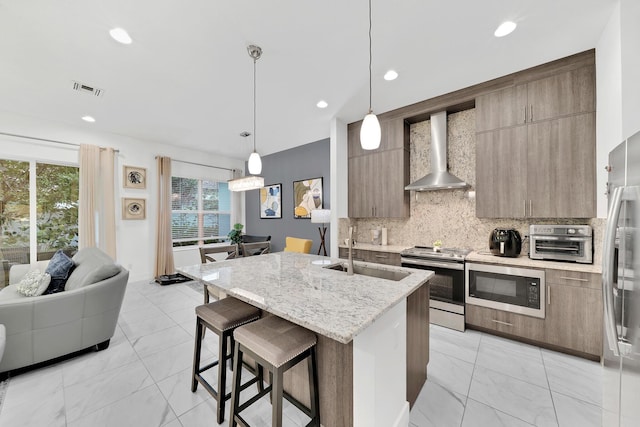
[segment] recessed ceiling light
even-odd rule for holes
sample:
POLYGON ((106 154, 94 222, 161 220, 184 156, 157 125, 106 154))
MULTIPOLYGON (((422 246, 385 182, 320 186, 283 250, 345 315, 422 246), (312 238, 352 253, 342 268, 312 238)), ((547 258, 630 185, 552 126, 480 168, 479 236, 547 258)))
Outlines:
POLYGON ((94 117, 90 116, 86 115, 88 116, 83 116, 82 119, 83 120, 87 122, 94 123, 96 121, 94 117))
POLYGON ((398 77, 398 73, 396 71, 392 70, 389 70, 385 73, 384 78, 385 80, 390 81, 394 80, 398 77))
POLYGON ((505 21, 495 30, 494 35, 496 37, 502 37, 507 35, 514 31, 517 25, 515 22, 509 21, 505 21))
POLYGON ((318 108, 324 109, 324 108, 328 107, 328 103, 326 101, 322 100, 321 100, 316 104, 318 108))
POLYGON ((120 43, 125 44, 131 44, 132 40, 127 31, 121 28, 114 28, 109 31, 109 33, 112 38, 120 43))

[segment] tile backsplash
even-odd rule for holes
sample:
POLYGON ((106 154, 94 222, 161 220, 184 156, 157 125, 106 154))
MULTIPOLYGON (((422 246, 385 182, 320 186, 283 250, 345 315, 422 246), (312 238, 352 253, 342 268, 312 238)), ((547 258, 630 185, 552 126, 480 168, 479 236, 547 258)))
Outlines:
MULTIPOLYGON (((602 237, 605 219, 492 219, 476 218, 475 213, 475 199, 469 197, 469 191, 475 191, 475 108, 448 115, 448 155, 449 171, 472 186, 467 190, 447 190, 424 192, 411 192, 410 218, 400 219, 377 218, 373 219, 340 219, 339 224, 339 241, 343 241, 347 234, 349 224, 356 226, 356 241, 371 243, 371 229, 388 228, 388 245, 430 245, 436 240, 441 240, 446 247, 468 248, 479 251, 488 249, 489 235, 494 228, 516 228, 523 237, 528 235, 529 224, 590 224, 594 230, 594 263, 601 263, 602 237)), ((410 178, 411 182, 427 174, 430 170, 430 120, 410 125, 410 178)), ((522 250, 523 255, 528 252, 528 238, 522 250)))

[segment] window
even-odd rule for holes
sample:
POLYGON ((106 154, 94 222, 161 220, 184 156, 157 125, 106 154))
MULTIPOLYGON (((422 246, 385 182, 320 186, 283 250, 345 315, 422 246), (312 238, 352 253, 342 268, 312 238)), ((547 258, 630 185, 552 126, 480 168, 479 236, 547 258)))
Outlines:
POLYGON ((231 195, 226 182, 179 177, 172 177, 172 231, 173 247, 217 242, 225 239, 231 228, 231 195))
POLYGON ((78 237, 78 205, 79 171, 78 167, 56 165, 30 161, 0 160, 0 260, 2 264, 0 271, 0 287, 6 285, 8 278, 7 271, 13 264, 28 264, 34 254, 38 260, 50 259, 57 249, 62 249, 71 252, 77 249, 78 237), (33 188, 35 195, 30 194, 33 188))

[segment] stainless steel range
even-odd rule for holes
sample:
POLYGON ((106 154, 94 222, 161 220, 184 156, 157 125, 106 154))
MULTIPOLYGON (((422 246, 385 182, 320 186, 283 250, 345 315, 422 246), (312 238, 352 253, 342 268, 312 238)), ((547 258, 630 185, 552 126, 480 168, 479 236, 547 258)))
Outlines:
POLYGON ((430 281, 430 322, 442 326, 461 331, 465 331, 465 303, 464 296, 465 292, 464 263, 466 257, 471 250, 467 249, 443 248, 436 252, 433 247, 417 246, 401 252, 401 263, 403 267, 416 268, 434 271, 435 275, 430 281))

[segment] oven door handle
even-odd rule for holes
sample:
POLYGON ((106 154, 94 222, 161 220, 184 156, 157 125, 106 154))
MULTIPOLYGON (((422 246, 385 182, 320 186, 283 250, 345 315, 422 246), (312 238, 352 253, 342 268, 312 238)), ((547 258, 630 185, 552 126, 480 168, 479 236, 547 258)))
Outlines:
POLYGON ((587 242, 591 240, 591 236, 577 237, 573 237, 565 236, 561 237, 555 236, 543 236, 537 235, 539 236, 530 236, 531 239, 535 241, 562 241, 583 242, 587 242))
POLYGON ((420 260, 409 259, 405 258, 401 258, 401 266, 406 264, 410 267, 413 266, 428 267, 441 268, 455 270, 464 270, 464 263, 451 263, 434 261, 420 260))

